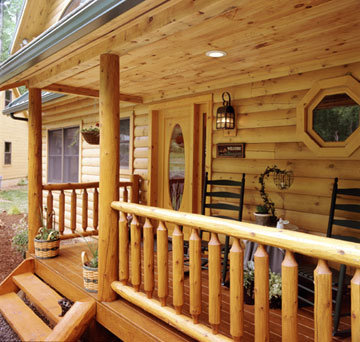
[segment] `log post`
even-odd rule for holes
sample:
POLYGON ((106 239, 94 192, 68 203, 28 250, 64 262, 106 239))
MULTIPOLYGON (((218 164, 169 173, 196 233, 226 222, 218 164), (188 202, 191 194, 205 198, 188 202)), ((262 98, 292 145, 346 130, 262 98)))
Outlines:
POLYGON ((30 253, 34 253, 34 239, 39 228, 42 225, 40 213, 42 210, 42 132, 41 99, 41 90, 36 88, 29 88, 29 106, 28 137, 28 208, 29 212, 28 219, 28 250, 30 253))
POLYGON ((184 241, 183 234, 178 225, 175 225, 173 232, 172 238, 173 260, 173 304, 175 308, 177 314, 181 314, 184 303, 184 241))
POLYGON ((96 231, 98 228, 98 204, 99 194, 97 188, 94 188, 93 199, 93 227, 96 231))
POLYGON ((140 289, 141 281, 141 238, 140 223, 134 214, 131 223, 131 283, 137 293, 140 289))
POLYGON ((201 311, 201 288, 202 284, 201 279, 201 240, 197 229, 193 228, 189 240, 189 246, 190 268, 189 280, 190 286, 190 313, 193 319, 193 323, 197 325, 201 311))
POLYGON ((235 238, 234 239, 230 253, 230 333, 235 341, 240 341, 243 335, 244 331, 244 312, 243 279, 243 250, 241 247, 239 239, 235 238))
POLYGON ((77 195, 75 189, 73 189, 71 195, 71 229, 72 233, 75 233, 76 229, 76 224, 77 206, 77 195))
POLYGON ((254 287, 255 301, 255 341, 269 341, 269 273, 269 258, 267 253, 263 245, 259 245, 254 255, 255 275, 254 287))
POLYGON ((153 294, 154 286, 154 238, 153 227, 149 219, 146 219, 143 228, 144 264, 144 289, 147 297, 151 299, 153 294))
POLYGON ((139 203, 139 196, 140 176, 138 175, 131 175, 130 178, 130 182, 132 183, 131 190, 131 203, 139 203))
POLYGON ((297 319, 298 297, 298 265, 296 261, 293 253, 287 250, 284 259, 282 263, 282 312, 282 339, 285 341, 298 341, 297 319))
POLYGON ((88 226, 88 196, 87 189, 85 189, 83 190, 82 203, 82 227, 83 231, 86 231, 88 226))
POLYGON ((314 341, 316 342, 320 341, 324 342, 328 341, 332 341, 332 274, 325 260, 319 259, 318 264, 314 272, 314 288, 315 292, 314 297, 315 297, 314 310, 314 326, 315 332, 314 341))
POLYGON ((209 262, 209 271, 208 275, 209 281, 209 322, 212 327, 213 334, 217 334, 220 323, 221 297, 221 244, 216 233, 211 233, 211 238, 208 244, 209 262))
POLYGON ((64 190, 62 190, 60 191, 59 200, 59 230, 61 234, 63 234, 65 229, 65 197, 64 190))
POLYGON ((126 216, 124 212, 120 212, 119 225, 119 278, 123 285, 127 285, 129 277, 129 235, 128 222, 126 216))
POLYGON ((119 192, 118 188, 119 180, 119 79, 119 55, 105 54, 100 56, 100 84, 99 99, 100 133, 100 172, 99 193, 100 197, 99 204, 99 243, 98 247, 99 257, 99 284, 98 297, 99 301, 111 301, 116 299, 116 294, 111 288, 111 283, 118 279, 118 211, 111 209, 111 202, 119 200, 119 192))
POLYGON ((161 306, 165 306, 168 295, 168 232, 166 226, 161 220, 157 229, 157 255, 158 277, 158 296, 161 302, 161 306))
POLYGON ((353 341, 360 341, 360 269, 357 269, 351 281, 351 323, 352 333, 351 331, 353 341))
POLYGON ((48 191, 47 202, 47 216, 46 221, 47 219, 47 227, 51 229, 52 227, 53 229, 53 223, 52 225, 53 217, 53 198, 52 191, 50 190, 48 191))

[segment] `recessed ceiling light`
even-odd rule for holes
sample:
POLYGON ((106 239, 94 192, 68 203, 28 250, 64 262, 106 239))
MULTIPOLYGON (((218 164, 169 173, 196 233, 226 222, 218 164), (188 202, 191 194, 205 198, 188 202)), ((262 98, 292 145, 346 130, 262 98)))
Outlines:
POLYGON ((226 52, 218 50, 211 50, 213 51, 208 51, 206 52, 206 56, 214 58, 218 58, 226 56, 227 54, 226 52))

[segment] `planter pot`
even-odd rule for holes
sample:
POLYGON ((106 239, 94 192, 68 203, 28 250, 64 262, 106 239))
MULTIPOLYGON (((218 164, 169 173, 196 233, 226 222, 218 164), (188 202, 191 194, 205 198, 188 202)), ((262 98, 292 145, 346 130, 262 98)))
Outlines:
POLYGON ((98 268, 96 268, 88 266, 89 262, 85 251, 83 251, 81 255, 82 259, 83 271, 83 278, 84 286, 85 290, 89 292, 96 293, 98 292, 98 268))
POLYGON ((256 224, 266 226, 270 226, 271 222, 271 214, 268 214, 254 213, 255 217, 256 224))
POLYGON ((100 136, 99 131, 90 131, 86 132, 81 132, 82 135, 85 141, 90 144, 94 145, 98 145, 99 143, 100 136))
POLYGON ((42 240, 34 239, 35 251, 35 256, 40 259, 46 259, 53 258, 59 255, 60 238, 59 238, 55 240, 42 240))

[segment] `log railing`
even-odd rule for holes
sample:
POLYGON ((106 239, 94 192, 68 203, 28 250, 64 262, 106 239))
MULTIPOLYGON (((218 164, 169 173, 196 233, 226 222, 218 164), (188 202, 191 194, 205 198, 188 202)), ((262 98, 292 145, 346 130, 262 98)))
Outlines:
MULTIPOLYGON (((43 185, 43 191, 47 191, 46 202, 46 214, 42 216, 46 218, 47 228, 53 228, 55 221, 58 225, 58 228, 60 233, 61 239, 69 239, 79 237, 79 233, 76 233, 77 225, 77 203, 80 196, 81 204, 81 227, 82 229, 81 236, 98 235, 99 193, 99 182, 90 182, 88 183, 69 183, 49 184, 43 185), (70 234, 65 234, 65 222, 66 202, 70 204, 70 234), (54 202, 54 194, 58 199, 58 215, 55 217, 54 202), (89 226, 89 211, 92 211, 92 227, 89 226), (92 206, 89 206, 89 194, 92 194, 92 206)), ((129 189, 131 194, 130 202, 138 203, 139 199, 139 176, 133 175, 129 182, 119 182, 119 188, 120 196, 125 202, 129 202, 129 189)))
POLYGON ((326 262, 331 261, 355 267, 356 271, 351 283, 351 313, 352 341, 360 341, 360 248, 358 244, 297 232, 266 227, 229 220, 122 202, 112 202, 112 208, 120 211, 119 224, 119 281, 112 282, 112 288, 122 297, 154 315, 199 341, 226 341, 231 339, 219 333, 221 296, 221 252, 218 234, 231 235, 233 241, 230 253, 230 335, 235 341, 240 341, 244 333, 243 274, 243 252, 241 239, 257 242, 259 246, 254 256, 255 272, 255 305, 254 309, 255 331, 255 341, 269 341, 269 257, 263 245, 269 245, 287 250, 282 265, 282 341, 298 341, 297 325, 297 312, 298 266, 293 253, 310 256, 319 259, 314 273, 315 295, 314 320, 316 341, 331 341, 332 325, 331 272, 326 262), (199 229, 212 233, 208 246, 209 272, 208 321, 211 328, 199 322, 199 317, 202 312, 201 289, 201 241, 199 235, 199 229), (178 228, 182 226, 192 227, 189 243, 190 265, 189 283, 190 293, 189 303, 191 318, 182 313, 184 304, 184 277, 183 232, 178 228), (172 244, 173 302, 171 306, 167 300, 169 294, 168 233, 166 226, 169 222, 173 225, 172 244), (154 258, 157 258, 157 299, 152 298, 155 286, 154 267, 154 258), (129 236, 127 218, 130 213, 132 216, 130 240, 129 236), (156 229, 157 253, 154 253, 154 233, 156 229), (141 262, 144 270, 143 284, 141 284, 141 262), (152 225, 151 220, 158 222, 156 228, 152 225), (141 260, 141 246, 143 246, 143 260, 141 260), (145 293, 139 291, 141 285, 145 293), (139 224, 145 219, 144 225, 139 224))

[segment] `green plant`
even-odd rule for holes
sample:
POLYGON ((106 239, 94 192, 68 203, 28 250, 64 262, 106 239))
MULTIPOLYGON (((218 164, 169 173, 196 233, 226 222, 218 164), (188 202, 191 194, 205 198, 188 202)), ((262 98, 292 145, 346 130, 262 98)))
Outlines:
POLYGON ((256 207, 256 213, 263 214, 268 214, 268 208, 264 205, 259 205, 257 206, 256 207))
POLYGON ((7 214, 12 215, 16 215, 21 214, 21 212, 18 208, 18 207, 14 205, 12 206, 11 206, 9 210, 8 209, 7 214))
POLYGON ((13 225, 13 228, 16 229, 15 235, 13 236, 12 241, 12 245, 18 252, 22 253, 24 257, 28 247, 28 229, 27 220, 24 216, 17 225, 13 225))
POLYGON ((95 126, 91 126, 87 128, 83 128, 81 131, 81 132, 85 132, 83 133, 88 132, 99 133, 99 123, 96 123, 95 126))
MULTIPOLYGON (((47 241, 57 240, 59 237, 59 231, 55 230, 56 229, 48 228, 47 225, 47 220, 44 220, 43 217, 41 207, 40 210, 40 214, 42 225, 43 226, 39 228, 38 233, 35 238, 37 240, 49 240, 47 241)), ((48 219, 52 221, 53 213, 50 213, 48 219)))
MULTIPOLYGON (((276 273, 272 272, 269 267, 269 299, 270 307, 274 308, 282 306, 281 305, 282 285, 282 281, 281 274, 276 273)), ((252 301, 254 298, 254 288, 255 272, 254 261, 248 261, 247 265, 244 270, 244 285, 245 293, 252 301)))
POLYGON ((26 179, 22 178, 17 184, 19 186, 27 185, 28 184, 26 179))
POLYGON ((98 268, 98 252, 97 243, 90 243, 85 237, 85 240, 88 246, 89 250, 91 254, 91 257, 86 266, 88 266, 94 268, 98 268))

